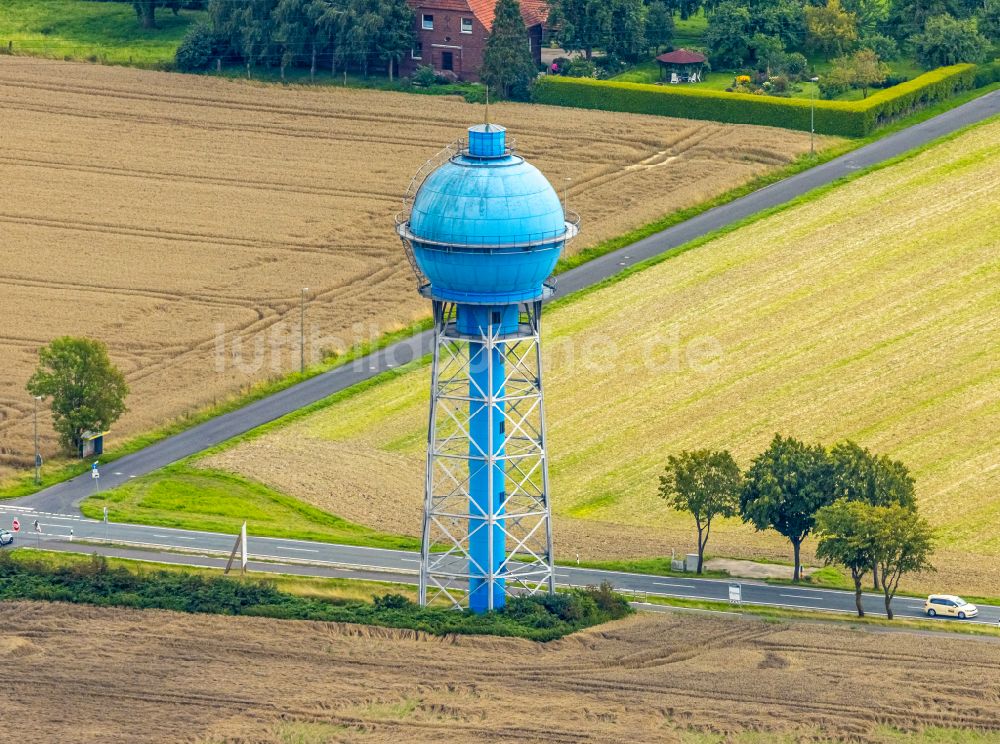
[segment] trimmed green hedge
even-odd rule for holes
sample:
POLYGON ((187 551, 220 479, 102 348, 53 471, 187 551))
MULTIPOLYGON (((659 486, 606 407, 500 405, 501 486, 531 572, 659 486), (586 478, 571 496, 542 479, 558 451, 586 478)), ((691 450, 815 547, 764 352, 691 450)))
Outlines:
POLYGON ((537 103, 718 121, 727 123, 754 124, 809 131, 811 110, 815 104, 815 128, 818 133, 854 137, 865 136, 881 125, 930 103, 947 99, 959 92, 986 84, 1000 76, 999 66, 961 64, 933 70, 909 81, 877 92, 863 100, 848 102, 786 98, 698 89, 547 76, 536 83, 533 98, 537 103))
POLYGON ((975 82, 976 87, 982 87, 993 83, 1000 82, 1000 59, 995 61, 981 64, 977 67, 975 82))

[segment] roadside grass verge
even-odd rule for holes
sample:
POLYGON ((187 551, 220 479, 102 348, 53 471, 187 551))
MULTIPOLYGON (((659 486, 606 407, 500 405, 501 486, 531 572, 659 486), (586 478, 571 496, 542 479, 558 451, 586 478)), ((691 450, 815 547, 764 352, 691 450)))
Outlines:
POLYGON ((607 586, 558 594, 511 597, 501 610, 480 614, 440 607, 421 607, 399 593, 384 593, 368 602, 304 596, 281 590, 273 581, 162 570, 136 571, 122 565, 114 566, 97 554, 82 562, 54 566, 51 558, 34 559, 31 555, 14 557, 5 551, 0 554, 0 600, 29 600, 58 601, 99 606, 171 610, 180 612, 267 617, 277 619, 316 620, 412 629, 436 635, 481 634, 517 637, 546 642, 587 627, 625 617, 634 611, 623 598, 607 586))
POLYGON ((261 484, 227 472, 189 468, 179 464, 175 464, 111 490, 90 496, 81 506, 84 516, 101 520, 106 505, 110 521, 161 526, 193 530, 237 534, 245 519, 250 533, 257 535, 406 550, 419 550, 419 539, 385 534, 349 522, 261 484))
POLYGON ((671 559, 666 557, 656 557, 631 560, 594 561, 582 560, 578 562, 566 560, 557 560, 556 564, 565 566, 630 573, 693 578, 710 578, 727 579, 731 576, 725 571, 704 570, 700 575, 689 572, 676 571, 671 568, 671 559))
POLYGON ((846 624, 860 629, 877 628, 931 632, 945 634, 959 634, 994 637, 1000 637, 1000 628, 992 625, 978 624, 964 624, 960 621, 933 620, 916 620, 897 617, 891 621, 886 618, 867 616, 862 618, 846 613, 797 610, 749 604, 744 604, 737 607, 726 602, 688 599, 648 595, 645 604, 673 607, 681 609, 755 616, 771 622, 790 621, 807 621, 846 624))
POLYGON ((47 58, 86 61, 142 67, 158 67, 173 64, 174 54, 187 29, 194 23, 207 18, 207 12, 182 10, 177 14, 162 8, 157 14, 157 29, 142 29, 131 3, 115 2, 84 2, 80 0, 4 0, 0 5, 0 43, 6 51, 10 42, 13 53, 47 58))
MULTIPOLYGON (((582 561, 578 564, 572 561, 557 561, 558 565, 573 566, 619 572, 693 579, 714 579, 738 581, 758 581, 771 585, 827 589, 854 593, 853 582, 847 573, 836 565, 823 566, 816 569, 797 584, 790 579, 775 578, 749 579, 732 575, 726 571, 706 570, 700 575, 690 572, 671 571, 669 558, 641 558, 632 560, 592 561, 582 561)), ((963 598, 975 604, 1000 605, 1000 597, 974 595, 962 593, 963 598)), ((926 594, 900 589, 895 595, 901 597, 926 598, 926 594)), ((867 594, 877 594, 880 590, 874 590, 870 583, 870 577, 867 577, 862 590, 867 594)), ((793 564, 780 561, 765 561, 754 557, 754 562, 786 566, 791 568, 793 564)), ((733 556, 725 556, 740 560, 747 560, 733 556)), ((706 556, 706 561, 715 556, 706 556)))

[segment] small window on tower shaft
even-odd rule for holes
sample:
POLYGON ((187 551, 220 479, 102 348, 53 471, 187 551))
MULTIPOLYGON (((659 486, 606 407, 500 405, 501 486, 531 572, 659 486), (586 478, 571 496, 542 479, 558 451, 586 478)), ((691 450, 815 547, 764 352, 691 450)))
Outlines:
POLYGON ((505 419, 501 419, 499 422, 498 427, 498 431, 501 435, 505 434, 505 419))
POLYGON ((492 311, 492 317, 491 321, 493 325, 501 325, 502 321, 502 315, 501 311, 492 311))
POLYGON ((434 26, 434 18, 432 14, 423 14, 422 19, 422 28, 425 30, 433 30, 434 26))

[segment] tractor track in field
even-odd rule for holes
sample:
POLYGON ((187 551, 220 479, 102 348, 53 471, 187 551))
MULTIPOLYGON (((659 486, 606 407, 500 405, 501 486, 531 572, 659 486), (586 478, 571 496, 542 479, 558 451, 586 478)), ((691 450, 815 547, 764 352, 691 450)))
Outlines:
POLYGON ((768 623, 746 618, 658 614, 635 617, 542 644, 511 638, 429 635, 415 631, 346 624, 213 616, 16 601, 7 606, 16 631, 0 632, 0 659, 7 653, 20 671, 0 681, 9 713, 28 716, 55 741, 71 725, 77 734, 111 724, 131 741, 160 741, 180 721, 196 740, 219 738, 221 721, 228 737, 252 736, 256 742, 288 741, 298 725, 344 728, 377 742, 405 741, 616 742, 674 740, 672 732, 754 732, 758 735, 873 741, 884 726, 910 730, 936 726, 958 731, 997 732, 995 693, 1000 689, 1000 646, 980 639, 862 632, 822 624, 768 623), (967 670, 950 662, 958 655, 983 661, 978 687, 967 683, 967 670), (830 664, 825 651, 849 647, 858 660, 850 664, 830 664), (72 654, 67 654, 65 638, 74 638, 72 654), (232 670, 241 670, 239 686, 234 685, 232 670), (113 642, 127 633, 129 644, 113 642))
MULTIPOLYGON (((239 81, 3 56, 0 60, 0 130, 5 131, 0 173, 7 191, 0 222, 16 250, 4 258, 0 285, 15 298, 38 292, 39 308, 0 308, 18 331, 7 347, 15 358, 0 381, 0 397, 15 399, 32 369, 32 343, 82 329, 106 342, 127 367, 133 390, 129 410, 115 432, 123 437, 158 426, 297 366, 298 357, 286 348, 273 352, 269 333, 298 321, 299 288, 310 286, 310 317, 316 342, 343 349, 418 321, 425 313, 391 224, 413 172, 481 118, 481 108, 456 98, 324 88, 266 86, 239 81), (216 340, 228 352, 239 342, 245 353, 259 341, 273 358, 218 373, 216 340), (109 313, 83 319, 87 308, 109 308, 109 313)), ((673 146, 689 147, 703 128, 722 135, 710 141, 722 143, 733 127, 660 118, 565 110, 501 104, 496 108, 524 154, 561 185, 570 174, 573 208, 588 216, 584 241, 599 242, 744 182, 769 166, 750 161, 733 165, 720 154, 717 165, 679 163, 658 172, 691 169, 688 182, 672 176, 666 184, 621 170, 673 146)), ((773 148, 777 160, 790 161, 806 148, 806 137, 795 133, 775 141, 772 129, 741 129, 741 146, 773 148)), ((0 447, 29 461, 34 450, 29 417, 12 413, 0 425, 0 447)), ((44 425, 42 454, 55 454, 55 438, 44 425)))

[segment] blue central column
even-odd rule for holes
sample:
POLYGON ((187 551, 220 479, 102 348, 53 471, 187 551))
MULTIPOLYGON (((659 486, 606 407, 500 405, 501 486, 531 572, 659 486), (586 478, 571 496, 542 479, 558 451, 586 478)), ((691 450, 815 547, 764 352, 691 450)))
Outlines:
MULTIPOLYGON (((504 512, 502 505, 506 498, 503 455, 506 432, 503 403, 505 374, 504 345, 498 342, 491 351, 484 342, 469 341, 470 442, 469 483, 470 507, 469 530, 470 571, 469 608, 478 613, 489 610, 489 589, 488 573, 494 573, 493 594, 493 609, 499 609, 505 605, 504 580, 495 578, 506 558, 506 544, 502 516, 504 512), (492 407, 485 399, 488 395, 494 399, 492 407), (491 531, 489 524, 491 514, 495 520, 491 531), (491 468, 488 458, 491 454, 495 459, 491 468)), ((458 329, 464 334, 481 338, 501 335, 517 331, 519 316, 518 305, 458 305, 458 329)))

